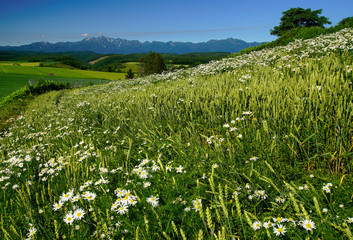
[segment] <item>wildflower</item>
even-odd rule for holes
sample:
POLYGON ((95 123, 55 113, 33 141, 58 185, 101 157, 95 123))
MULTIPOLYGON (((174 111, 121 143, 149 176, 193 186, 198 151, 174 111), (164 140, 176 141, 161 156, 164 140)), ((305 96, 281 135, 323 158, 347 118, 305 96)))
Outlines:
POLYGON ((323 186, 322 190, 326 192, 326 193, 330 193, 331 191, 328 185, 324 185, 326 186, 323 186))
POLYGON ((74 215, 70 213, 68 213, 64 218, 64 222, 71 225, 72 223, 75 219, 74 215))
POLYGON ((277 197, 276 200, 277 203, 284 203, 285 199, 280 197, 277 197))
POLYGON ((190 212, 191 210, 191 208, 189 207, 187 207, 183 210, 186 212, 190 212))
POLYGON ((169 165, 167 165, 166 168, 167 171, 171 171, 172 169, 173 168, 169 165))
POLYGON ((118 213, 122 215, 126 213, 127 211, 128 213, 128 207, 125 205, 121 205, 117 210, 118 213))
POLYGON ((286 229, 283 225, 279 224, 278 223, 277 228, 275 227, 273 228, 274 232, 276 235, 277 236, 284 235, 286 233, 286 229))
POLYGON ((37 231, 38 230, 34 227, 31 227, 28 231, 28 235, 29 237, 34 236, 37 231))
POLYGON ((85 200, 91 201, 95 199, 96 195, 95 193, 90 192, 86 192, 85 198, 87 199, 85 200))
POLYGON ((159 170, 161 168, 159 166, 155 165, 152 166, 152 171, 155 172, 159 170))
POLYGON ((144 170, 140 173, 139 177, 140 175, 140 178, 144 179, 148 178, 148 172, 145 170, 144 170))
POLYGON ((263 227, 267 229, 273 226, 273 223, 270 221, 266 222, 264 222, 263 225, 263 227))
POLYGON ((157 197, 152 196, 148 198, 147 199, 148 204, 149 203, 154 207, 158 206, 158 202, 159 198, 157 197))
POLYGON ((257 230, 261 228, 262 224, 260 221, 255 221, 252 226, 254 230, 257 230))
POLYGON ((258 157, 257 157, 254 156, 249 159, 252 161, 257 161, 258 157))
POLYGON ((232 194, 232 198, 236 198, 234 197, 240 194, 238 191, 234 191, 232 194))
POLYGON ((237 136, 239 139, 243 138, 243 136, 244 135, 240 134, 237 136))
POLYGON ((206 173, 203 173, 203 176, 200 178, 205 179, 207 178, 206 173))
POLYGON ((276 217, 278 218, 273 218, 273 221, 276 222, 280 223, 285 221, 286 220, 281 217, 276 217))
POLYGON ((194 206, 194 208, 192 208, 196 211, 198 211, 202 208, 202 204, 201 201, 203 200, 199 199, 195 199, 197 200, 193 200, 192 202, 194 206))
POLYGON ((117 200, 116 202, 112 204, 111 209, 111 211, 113 211, 118 207, 118 203, 119 203, 117 200))
POLYGON ((144 184, 144 188, 146 188, 150 186, 152 184, 149 182, 145 182, 144 184))
POLYGON ((353 217, 348 217, 347 222, 347 223, 351 223, 349 224, 353 223, 353 217))
POLYGON ((71 202, 76 202, 80 199, 80 195, 75 195, 77 196, 73 196, 71 199, 71 202))
POLYGON ((231 126, 227 123, 222 126, 225 128, 229 128, 231 126))
POLYGON ((118 197, 120 197, 125 196, 126 192, 126 190, 124 189, 122 189, 118 188, 120 189, 115 192, 118 197))
POLYGON ((53 205, 54 211, 56 211, 62 207, 63 206, 63 202, 61 201, 57 202, 59 203, 54 203, 53 205))
POLYGON ((136 205, 137 203, 136 199, 131 197, 128 201, 128 204, 132 206, 136 205))
POLYGON ((219 165, 215 163, 215 164, 212 165, 213 170, 214 169, 218 167, 219 165))
POLYGON ((328 211, 328 209, 327 208, 323 208, 322 211, 323 213, 327 213, 328 211))
POLYGON ((60 198, 61 201, 64 202, 69 201, 71 198, 73 194, 73 192, 71 191, 67 192, 69 193, 62 194, 62 196, 60 198))
POLYGON ((84 210, 83 210, 79 208, 79 209, 76 210, 73 215, 74 215, 75 220, 81 220, 85 214, 84 210))
POLYGON ((302 224, 303 228, 309 231, 315 229, 315 223, 311 220, 304 220, 302 224))
POLYGON ((176 173, 182 173, 183 167, 181 165, 177 168, 176 169, 176 173))

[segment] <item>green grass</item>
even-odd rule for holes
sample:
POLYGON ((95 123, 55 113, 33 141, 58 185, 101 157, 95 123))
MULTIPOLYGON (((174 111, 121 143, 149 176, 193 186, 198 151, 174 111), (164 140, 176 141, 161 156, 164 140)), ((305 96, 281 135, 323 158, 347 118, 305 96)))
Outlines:
POLYGON ((49 74, 53 74, 57 77, 68 78, 91 78, 102 79, 113 80, 124 79, 125 74, 114 73, 102 72, 82 70, 75 70, 58 68, 42 67, 23 66, 5 65, 0 64, 0 73, 13 74, 35 75, 36 76, 49 76, 49 74))
POLYGON ((100 79, 86 78, 88 79, 70 78, 57 77, 55 76, 53 77, 36 75, 18 74, 12 74, 0 73, 0 86, 1 84, 0 93, 0 99, 21 88, 27 85, 31 82, 33 84, 39 80, 39 79, 50 80, 60 82, 65 82, 63 83, 69 82, 73 85, 81 85, 96 84, 100 84, 109 82, 109 80, 100 79))
POLYGON ((18 61, 5 61, 0 63, 0 99, 8 95, 12 92, 19 89, 28 84, 30 79, 32 83, 40 79, 51 80, 55 81, 68 82, 72 83, 74 85, 81 85, 106 83, 109 80, 125 79, 125 73, 112 73, 91 71, 67 69, 61 68, 39 67, 39 63, 28 62, 18 61), (51 73, 55 76, 50 76, 51 73))
POLYGON ((266 50, 181 71, 132 80, 124 80, 96 86, 52 92, 39 96, 30 103, 0 140, 0 188, 0 238, 5 239, 21 239, 28 237, 39 239, 214 239, 352 239, 353 209, 352 203, 353 165, 352 159, 353 137, 352 128, 353 112, 352 71, 353 63, 352 42, 353 30, 349 30, 307 42, 297 42, 286 47, 266 50))

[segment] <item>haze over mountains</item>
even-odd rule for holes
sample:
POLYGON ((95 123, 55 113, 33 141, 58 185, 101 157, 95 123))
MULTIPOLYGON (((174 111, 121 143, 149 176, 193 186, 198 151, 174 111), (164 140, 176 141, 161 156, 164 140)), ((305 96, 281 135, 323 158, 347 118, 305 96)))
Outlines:
POLYGON ((0 47, 0 51, 6 51, 10 50, 25 51, 57 52, 82 51, 90 51, 105 54, 119 54, 142 53, 152 51, 160 53, 175 53, 180 54, 194 52, 228 52, 235 53, 245 48, 259 45, 262 43, 254 42, 249 43, 238 39, 230 38, 222 40, 212 40, 205 42, 196 43, 188 42, 176 42, 170 41, 168 42, 152 41, 141 42, 137 40, 129 40, 117 38, 116 39, 103 36, 99 37, 91 37, 75 42, 60 42, 56 43, 42 42, 36 42, 31 44, 13 47, 7 46, 0 47))

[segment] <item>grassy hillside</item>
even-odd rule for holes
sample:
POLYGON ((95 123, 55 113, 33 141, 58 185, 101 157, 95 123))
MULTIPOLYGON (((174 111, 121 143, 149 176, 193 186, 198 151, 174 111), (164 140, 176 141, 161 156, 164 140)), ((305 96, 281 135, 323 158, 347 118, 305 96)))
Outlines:
POLYGON ((0 171, 0 229, 0 239, 21 239, 26 237, 37 239, 267 239, 279 237, 289 239, 352 239, 353 206, 352 201, 352 151, 353 145, 352 118, 353 102, 352 84, 353 28, 305 41, 299 40, 286 46, 263 50, 198 66, 194 68, 127 81, 112 82, 104 85, 54 92, 39 96, 0 139, 1 160, 0 171))

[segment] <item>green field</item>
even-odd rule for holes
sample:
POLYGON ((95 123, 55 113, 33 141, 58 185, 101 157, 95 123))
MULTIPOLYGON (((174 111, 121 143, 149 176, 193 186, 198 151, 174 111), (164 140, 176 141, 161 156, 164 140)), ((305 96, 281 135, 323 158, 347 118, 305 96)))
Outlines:
POLYGON ((288 45, 249 53, 183 70, 131 80, 113 81, 107 84, 50 92, 39 96, 30 102, 25 111, 15 117, 12 127, 0 134, 0 239, 141 239, 145 240, 164 239, 213 239, 217 240, 256 239, 353 239, 353 152, 353 29, 347 29, 306 41, 298 40, 288 45))
POLYGON ((61 68, 39 67, 39 63, 25 62, 0 62, 0 98, 1 98, 22 87, 29 84, 30 81, 35 82, 39 79, 68 82, 72 83, 74 85, 86 85, 90 83, 98 84, 101 83, 105 83, 111 80, 117 80, 125 78, 125 73, 113 73, 92 71, 80 70, 65 69, 61 68), (54 76, 50 76, 51 73, 54 76))
MULTIPOLYGON (((13 74, 21 74, 39 76, 48 76, 53 73, 55 77, 70 78, 93 78, 100 79, 115 80, 124 79, 125 75, 126 74, 92 71, 80 70, 76 70, 57 68, 44 67, 22 66, 23 65, 18 66, 6 64, 0 64, 0 73, 13 74)), ((29 63, 32 64, 34 63, 29 63)))

